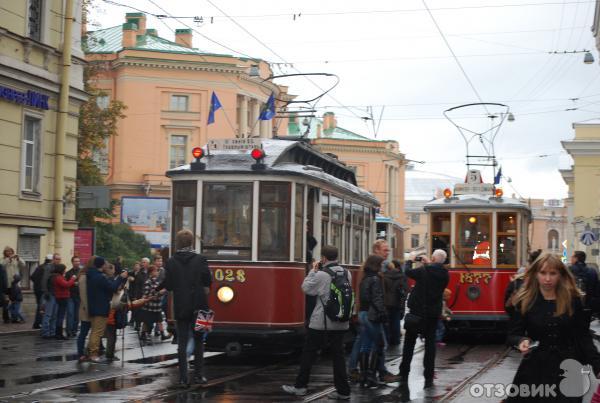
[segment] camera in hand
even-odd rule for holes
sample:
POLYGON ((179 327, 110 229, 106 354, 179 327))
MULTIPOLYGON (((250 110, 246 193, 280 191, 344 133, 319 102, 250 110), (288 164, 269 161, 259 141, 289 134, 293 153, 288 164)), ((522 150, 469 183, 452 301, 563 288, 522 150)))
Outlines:
POLYGON ((418 256, 415 258, 415 262, 420 262, 424 259, 423 258, 422 256, 418 256))

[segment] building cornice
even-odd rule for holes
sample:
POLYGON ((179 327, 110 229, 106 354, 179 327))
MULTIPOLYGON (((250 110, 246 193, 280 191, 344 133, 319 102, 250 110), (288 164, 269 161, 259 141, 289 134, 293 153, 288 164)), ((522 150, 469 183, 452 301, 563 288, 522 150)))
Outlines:
POLYGON ((363 142, 367 143, 363 146, 342 144, 341 143, 346 140, 339 140, 341 144, 336 144, 315 142, 314 145, 323 151, 353 152, 365 153, 378 154, 383 154, 387 157, 398 160, 399 161, 403 161, 405 156, 401 153, 394 153, 387 149, 380 147, 370 147, 367 140, 363 142))
POLYGON ((112 61, 111 66, 114 69, 126 67, 154 68, 164 70, 177 70, 196 71, 235 74, 240 74, 244 73, 246 68, 230 64, 225 64, 206 62, 198 62, 182 61, 161 59, 139 58, 128 57, 126 58, 122 58, 112 61))
POLYGON ((572 168, 570 169, 559 169, 559 173, 560 173, 565 183, 568 185, 573 182, 575 178, 573 169, 572 168))
POLYGON ((561 141, 562 146, 572 157, 579 156, 600 156, 600 139, 598 140, 583 140, 561 141))

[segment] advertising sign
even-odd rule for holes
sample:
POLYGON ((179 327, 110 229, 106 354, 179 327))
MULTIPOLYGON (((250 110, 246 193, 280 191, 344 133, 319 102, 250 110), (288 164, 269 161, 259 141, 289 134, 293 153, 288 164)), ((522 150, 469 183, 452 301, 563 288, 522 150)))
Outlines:
POLYGON ((80 228, 75 231, 74 238, 74 256, 78 256, 81 260, 81 264, 85 265, 90 258, 94 255, 95 251, 95 232, 94 228, 80 228))
POLYGON ((122 197, 121 204, 121 222, 128 225, 137 233, 144 235, 153 248, 161 248, 170 244, 170 199, 166 198, 142 197, 122 197))

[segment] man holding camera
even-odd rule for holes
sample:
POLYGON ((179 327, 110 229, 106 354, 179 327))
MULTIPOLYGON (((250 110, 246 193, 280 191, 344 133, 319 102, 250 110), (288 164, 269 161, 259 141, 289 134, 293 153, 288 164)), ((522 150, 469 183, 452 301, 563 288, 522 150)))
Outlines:
POLYGON ((436 334, 437 322, 442 310, 443 293, 449 281, 449 273, 443 265, 447 256, 445 250, 437 249, 432 254, 431 260, 424 256, 422 257, 423 267, 407 270, 406 276, 415 280, 415 284, 409 297, 407 306, 411 312, 405 316, 404 324, 406 331, 402 359, 399 372, 401 385, 406 386, 408 382, 408 378, 416 340, 419 334, 425 338, 424 373, 425 381, 425 388, 433 387, 434 367, 436 348, 436 334))

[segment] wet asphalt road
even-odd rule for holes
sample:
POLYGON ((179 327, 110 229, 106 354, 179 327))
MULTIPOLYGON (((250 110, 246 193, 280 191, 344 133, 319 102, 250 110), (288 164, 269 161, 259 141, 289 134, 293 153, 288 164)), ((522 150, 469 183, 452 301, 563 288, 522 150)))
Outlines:
MULTIPOLYGON (((125 401, 156 402, 188 402, 200 400, 229 402, 236 401, 258 402, 263 401, 326 401, 326 393, 332 389, 332 373, 329 358, 325 355, 320 358, 313 369, 308 396, 301 398, 285 395, 280 388, 284 384, 293 384, 298 367, 298 355, 261 357, 256 355, 233 360, 218 353, 207 353, 207 374, 210 386, 184 391, 174 392, 167 389, 177 375, 175 347, 168 341, 143 348, 144 359, 134 332, 128 328, 125 340, 125 361, 122 367, 120 360, 110 365, 90 364, 78 364, 75 352, 75 340, 63 341, 43 340, 36 334, 0 335, 0 401, 38 402, 121 402, 125 401)), ((458 340, 438 349, 436 364, 436 388, 423 391, 422 365, 423 351, 415 353, 409 383, 411 402, 438 401, 505 350, 501 340, 481 340, 458 340)), ((383 402, 406 400, 406 394, 402 395, 396 385, 392 384, 373 390, 364 390, 356 385, 352 385, 352 402, 383 402)), ((398 370, 400 349, 394 349, 387 352, 388 368, 395 374, 398 370)), ((503 375, 510 381, 514 372, 504 370, 503 375)), ((121 339, 119 339, 117 355, 121 357, 121 339)), ((509 358, 514 361, 518 364, 519 357, 509 358)), ((453 396, 455 401, 464 401, 457 396, 453 396)))

